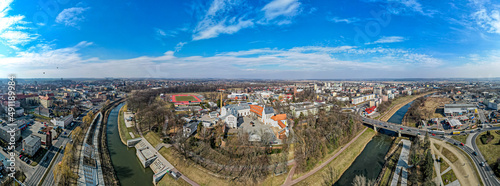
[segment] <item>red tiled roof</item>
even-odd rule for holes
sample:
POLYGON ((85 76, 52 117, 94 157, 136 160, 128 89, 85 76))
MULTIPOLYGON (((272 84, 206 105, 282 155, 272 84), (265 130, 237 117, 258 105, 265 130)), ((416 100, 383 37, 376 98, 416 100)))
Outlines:
POLYGON ((262 107, 258 105, 250 105, 250 111, 255 113, 260 116, 262 116, 263 107, 262 107))
POLYGON ((287 126, 280 120, 279 119, 278 124, 281 128, 285 128, 287 126))
POLYGON ((285 120, 286 118, 286 114, 277 114, 279 115, 275 115, 270 118, 274 120, 274 121, 285 120))
POLYGON ((373 106, 364 110, 369 114, 370 114, 375 110, 376 106, 373 106))

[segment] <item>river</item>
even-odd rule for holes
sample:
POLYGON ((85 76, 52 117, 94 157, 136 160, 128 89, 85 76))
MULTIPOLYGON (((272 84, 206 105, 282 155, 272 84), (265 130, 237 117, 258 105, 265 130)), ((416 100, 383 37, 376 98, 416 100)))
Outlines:
MULTIPOLYGON (((384 158, 388 151, 391 145, 392 141, 391 136, 395 136, 397 133, 388 130, 380 129, 378 134, 372 138, 372 139, 366 146, 359 156, 355 160, 351 166, 344 172, 340 178, 334 185, 337 186, 351 185, 356 175, 364 175, 367 179, 376 180, 382 169, 384 164, 384 158)), ((410 107, 413 102, 411 102, 399 109, 388 121, 394 123, 401 124, 404 116, 410 107)))
POLYGON ((123 103, 113 109, 109 115, 107 123, 107 143, 113 166, 117 174, 119 181, 122 186, 135 186, 139 185, 144 186, 151 186, 153 185, 152 181, 153 173, 150 168, 144 169, 142 166, 136 155, 136 151, 135 148, 129 148, 121 142, 119 135, 118 128, 118 117, 119 111, 124 104, 123 103))

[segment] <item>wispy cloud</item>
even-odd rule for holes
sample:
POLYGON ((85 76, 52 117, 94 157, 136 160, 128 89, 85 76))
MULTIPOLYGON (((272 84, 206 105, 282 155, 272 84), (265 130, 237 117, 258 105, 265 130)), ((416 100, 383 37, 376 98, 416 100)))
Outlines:
POLYGON ((186 43, 187 45, 187 42, 180 42, 176 45, 175 50, 175 52, 179 52, 186 43))
POLYGON ((17 50, 19 50, 18 45, 24 45, 36 39, 39 35, 29 32, 30 28, 23 25, 27 25, 30 23, 23 20, 25 17, 22 15, 10 15, 8 14, 11 9, 10 4, 14 1, 12 0, 0 1, 0 41, 5 45, 17 50))
POLYGON ((355 17, 350 18, 346 18, 332 17, 334 18, 330 18, 327 20, 337 23, 346 23, 348 24, 358 22, 360 21, 360 19, 355 17))
POLYGON ((249 19, 244 15, 238 14, 234 14, 239 11, 234 8, 240 6, 239 2, 235 2, 228 0, 214 0, 211 4, 209 8, 205 13, 201 21, 199 21, 193 33, 193 40, 200 40, 212 38, 219 36, 221 34, 231 34, 235 33, 244 28, 252 27, 254 25, 253 20, 249 19))
POLYGON ((60 12, 56 18, 56 22, 59 23, 69 26, 79 28, 77 24, 85 19, 86 18, 82 15, 81 14, 90 8, 88 7, 85 8, 81 7, 74 7, 65 9, 61 12, 60 12))
POLYGON ((274 0, 264 6, 261 10, 264 11, 265 15, 265 21, 270 22, 272 21, 280 25, 283 24, 290 24, 293 17, 294 17, 299 14, 302 9, 301 8, 301 3, 297 0, 274 0))
POLYGON ((472 16, 476 23, 488 32, 493 33, 500 34, 500 12, 497 10, 493 10, 489 11, 485 8, 483 8, 473 14, 472 16))
POLYGON ((364 43, 367 44, 376 44, 387 43, 391 43, 402 42, 406 40, 404 37, 398 36, 385 36, 373 42, 369 43, 364 43))
POLYGON ((386 9, 389 13, 397 15, 404 15, 408 14, 417 13, 421 15, 426 16, 432 17, 437 11, 429 9, 424 10, 424 9, 421 3, 417 0, 368 0, 366 1, 373 2, 378 2, 385 3, 386 5, 386 9))
MULTIPOLYGON (((294 17, 296 17, 302 11, 301 4, 298 0, 273 0, 265 5, 261 8, 257 8, 252 6, 248 6, 245 1, 231 0, 214 0, 210 5, 210 6, 204 13, 193 32, 193 40, 200 40, 218 37, 220 34, 233 34, 245 28, 251 28, 257 25, 284 25, 291 24, 294 17)), ((314 7, 310 10, 314 11, 314 7)))

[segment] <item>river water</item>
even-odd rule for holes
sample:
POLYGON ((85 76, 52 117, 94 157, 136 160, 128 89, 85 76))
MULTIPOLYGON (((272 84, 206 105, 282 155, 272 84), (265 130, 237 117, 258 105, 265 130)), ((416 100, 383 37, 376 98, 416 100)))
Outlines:
POLYGON ((150 168, 144 169, 142 166, 136 155, 136 151, 135 148, 129 148, 121 142, 119 135, 118 128, 118 117, 119 111, 124 104, 123 103, 113 109, 109 115, 107 125, 107 143, 113 166, 117 174, 119 181, 122 186, 153 186, 152 181, 153 173, 150 168))
MULTIPOLYGON (((378 134, 372 138, 372 139, 366 146, 359 156, 355 160, 352 165, 348 168, 340 178, 334 185, 337 186, 351 185, 356 175, 364 175, 367 179, 376 180, 382 169, 384 164, 384 158, 388 151, 392 142, 391 136, 395 136, 395 132, 380 129, 378 134)), ((394 123, 401 124, 404 116, 410 107, 413 102, 411 102, 399 109, 388 121, 394 123)))

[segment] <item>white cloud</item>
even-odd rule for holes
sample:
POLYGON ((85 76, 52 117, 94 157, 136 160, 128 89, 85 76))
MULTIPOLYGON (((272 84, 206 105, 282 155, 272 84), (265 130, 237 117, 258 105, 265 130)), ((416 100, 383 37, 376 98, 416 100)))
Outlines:
POLYGON ((176 45, 175 49, 175 53, 176 52, 180 51, 185 44, 187 44, 187 42, 180 42, 176 45))
POLYGON ((476 12, 472 15, 473 19, 475 19, 476 23, 488 32, 493 33, 500 34, 500 12, 497 10, 493 10, 489 12, 485 9, 487 8, 483 8, 476 12))
POLYGON ((245 15, 238 14, 240 10, 236 10, 236 7, 240 6, 239 2, 228 0, 214 0, 205 14, 202 18, 198 23, 193 33, 193 40, 200 40, 212 38, 219 36, 221 34, 231 34, 235 33, 244 28, 252 27, 254 24, 252 19, 248 19, 245 15))
POLYGON ((261 10, 264 11, 265 16, 265 20, 269 22, 275 20, 277 24, 287 24, 291 23, 291 18, 292 18, 299 14, 302 9, 301 8, 301 3, 296 0, 274 0, 264 6, 261 10))
MULTIPOLYGON (((149 77, 178 78, 189 77, 193 78, 202 77, 235 78, 299 78, 308 76, 312 78, 323 77, 327 78, 344 77, 355 77, 360 74, 370 76, 382 76, 390 72, 391 75, 399 71, 409 74, 417 69, 424 70, 428 68, 434 69, 442 64, 441 60, 425 54, 413 53, 405 50, 397 49, 375 48, 361 49, 351 46, 324 47, 316 46, 310 46, 296 47, 289 49, 264 48, 240 51, 220 53, 213 56, 200 56, 176 57, 174 51, 168 51, 160 56, 144 56, 127 59, 110 59, 88 58, 82 57, 79 51, 83 48, 90 46, 91 42, 82 42, 72 47, 57 49, 52 49, 47 46, 39 46, 45 50, 20 52, 14 57, 0 57, 0 66, 5 67, 0 69, 0 73, 9 72, 14 72, 20 77, 101 77, 107 76, 120 77, 149 77), (116 70, 109 71, 112 68, 116 70)), ((185 45, 182 41, 178 46, 185 45)))
POLYGON ((85 19, 85 17, 81 15, 83 12, 89 9, 87 6, 87 8, 79 7, 73 7, 71 8, 67 8, 60 12, 56 18, 56 22, 59 23, 67 25, 65 26, 70 26, 78 28, 77 24, 85 19))
POLYGON ((407 14, 410 12, 415 12, 420 14, 426 16, 432 17, 436 12, 435 10, 424 10, 422 4, 417 0, 369 0, 367 1, 376 2, 382 2, 387 3, 386 10, 390 13, 398 15, 402 15, 407 14))
POLYGON ((334 17, 330 19, 327 20, 337 23, 341 23, 343 22, 347 24, 358 22, 360 21, 360 19, 355 17, 349 18, 344 18, 334 17))
POLYGON ((30 23, 22 20, 25 18, 23 15, 8 15, 8 13, 11 9, 10 5, 13 1, 12 0, 0 1, 0 42, 12 48, 17 50, 20 48, 16 47, 20 45, 22 46, 30 42, 38 37, 38 35, 29 33, 25 30, 30 30, 30 27, 23 26, 30 23))
POLYGON ((364 43, 367 44, 374 44, 389 43, 402 42, 406 40, 404 37, 398 36, 385 36, 373 42, 369 43, 364 43))

